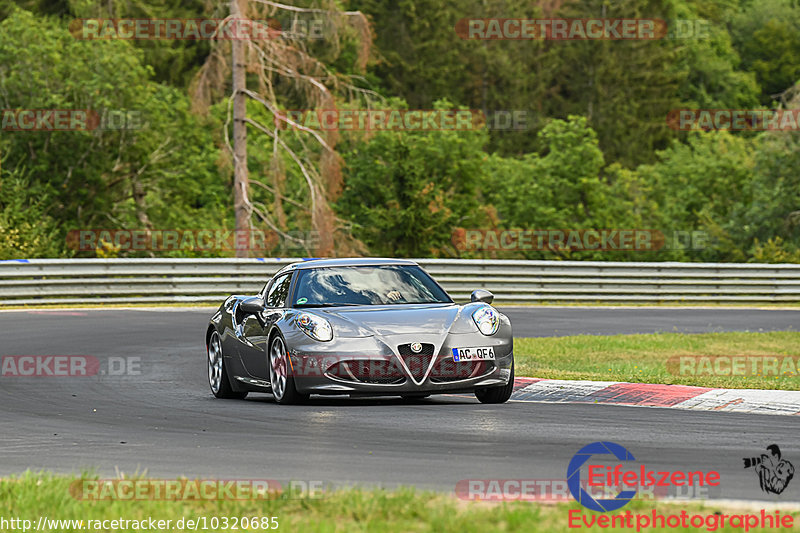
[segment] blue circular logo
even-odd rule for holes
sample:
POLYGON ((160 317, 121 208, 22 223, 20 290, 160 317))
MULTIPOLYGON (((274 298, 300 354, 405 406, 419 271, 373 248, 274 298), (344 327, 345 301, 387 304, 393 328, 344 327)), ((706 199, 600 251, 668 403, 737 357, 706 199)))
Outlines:
POLYGON ((593 442, 580 449, 570 461, 567 471, 567 485, 572 496, 583 506, 591 510, 602 512, 614 511, 623 507, 636 496, 636 490, 624 490, 619 492, 614 499, 595 499, 581 487, 580 468, 594 455, 613 455, 620 461, 635 461, 634 456, 622 446, 612 442, 593 442))

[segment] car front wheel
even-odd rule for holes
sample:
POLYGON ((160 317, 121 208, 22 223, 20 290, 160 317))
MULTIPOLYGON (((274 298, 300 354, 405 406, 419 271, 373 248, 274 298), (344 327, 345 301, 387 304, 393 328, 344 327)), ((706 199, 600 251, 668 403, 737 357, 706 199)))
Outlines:
POLYGON ((270 382, 273 396, 278 404, 289 404, 300 403, 308 399, 309 395, 298 393, 295 384, 294 377, 291 373, 291 366, 286 348, 283 340, 280 335, 276 335, 270 346, 269 355, 269 364, 270 382))
POLYGON ((514 381, 514 363, 512 362, 510 377, 508 383, 502 386, 481 388, 475 390, 475 395, 481 403, 492 404, 499 404, 507 402, 513 393, 514 381))

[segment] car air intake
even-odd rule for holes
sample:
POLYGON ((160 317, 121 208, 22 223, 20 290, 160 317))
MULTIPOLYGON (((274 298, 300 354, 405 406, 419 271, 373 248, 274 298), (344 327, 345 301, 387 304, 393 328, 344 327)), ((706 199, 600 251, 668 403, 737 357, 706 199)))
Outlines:
POLYGON ((415 380, 420 381, 424 376, 434 355, 434 345, 426 343, 421 344, 422 348, 419 353, 414 353, 411 348, 411 344, 398 345, 398 353, 409 370, 412 376, 415 380))
POLYGON ((494 363, 490 361, 471 361, 457 362, 450 359, 443 359, 435 365, 431 372, 430 377, 431 382, 438 383, 444 383, 469 379, 474 378, 490 373, 494 370, 494 363))
POLYGON ((400 384, 406 381, 405 375, 397 365, 393 362, 381 360, 349 360, 336 362, 325 371, 325 375, 341 380, 359 383, 385 385, 396 384, 400 384))

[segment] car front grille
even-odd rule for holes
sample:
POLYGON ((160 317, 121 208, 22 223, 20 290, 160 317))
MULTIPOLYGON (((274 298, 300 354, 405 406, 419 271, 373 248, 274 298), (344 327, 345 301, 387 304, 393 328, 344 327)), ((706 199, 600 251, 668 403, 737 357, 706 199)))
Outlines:
POLYGON ((482 376, 492 372, 495 367, 494 363, 490 361, 463 361, 457 362, 451 359, 444 359, 436 364, 432 370, 430 376, 431 383, 444 383, 464 380, 482 376))
MULTIPOLYGON (((327 368, 324 375, 338 380, 353 383, 383 385, 396 385, 404 383, 407 378, 405 372, 396 360, 370 359, 352 359, 338 361, 327 368)), ((491 373, 495 368, 494 361, 455 361, 449 357, 436 362, 431 370, 429 378, 432 383, 447 383, 480 377, 491 373)), ((419 382, 424 378, 434 356, 435 345, 423 342, 421 353, 413 353, 409 343, 397 346, 398 354, 415 380, 419 382)))
POLYGON ((402 359, 411 374, 415 380, 419 381, 424 377, 427 370, 434 355, 434 344, 422 343, 422 350, 418 353, 414 353, 411 349, 411 344, 398 345, 398 354, 402 359))
POLYGON ((404 383, 406 379, 404 374, 394 361, 372 360, 347 360, 337 362, 329 367, 324 373, 328 376, 339 380, 357 383, 386 385, 399 384, 404 383))
POLYGON ((359 377, 359 382, 367 384, 388 385, 401 384, 405 382, 405 377, 359 377))

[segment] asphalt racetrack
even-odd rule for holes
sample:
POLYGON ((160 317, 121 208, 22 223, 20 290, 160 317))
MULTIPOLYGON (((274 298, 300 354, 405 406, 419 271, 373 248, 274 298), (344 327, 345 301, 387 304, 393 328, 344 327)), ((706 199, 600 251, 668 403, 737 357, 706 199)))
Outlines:
MULTIPOLYGON (((768 444, 779 443, 784 457, 800 468, 800 417, 754 415, 583 404, 513 403, 497 406, 479 404, 473 397, 446 396, 405 405, 400 399, 313 398, 307 406, 277 406, 268 394, 252 394, 245 400, 214 400, 207 386, 203 334, 211 309, 149 310, 106 309, 0 312, 0 355, 89 355, 98 358, 103 369, 109 358, 139 357, 141 364, 138 375, 75 377, 0 377, 0 475, 42 469, 69 474, 92 468, 105 477, 146 471, 149 476, 168 478, 173 476, 321 481, 337 485, 410 485, 452 492, 459 479, 564 479, 568 460, 584 445, 597 440, 619 442, 651 470, 718 470, 723 484, 708 495, 715 498, 800 502, 800 483, 796 479, 778 499, 761 492, 755 472, 743 468, 742 457, 759 456, 768 444)), ((506 308, 517 336, 627 333, 661 331, 797 330, 800 326, 800 310, 521 308, 506 308)))

